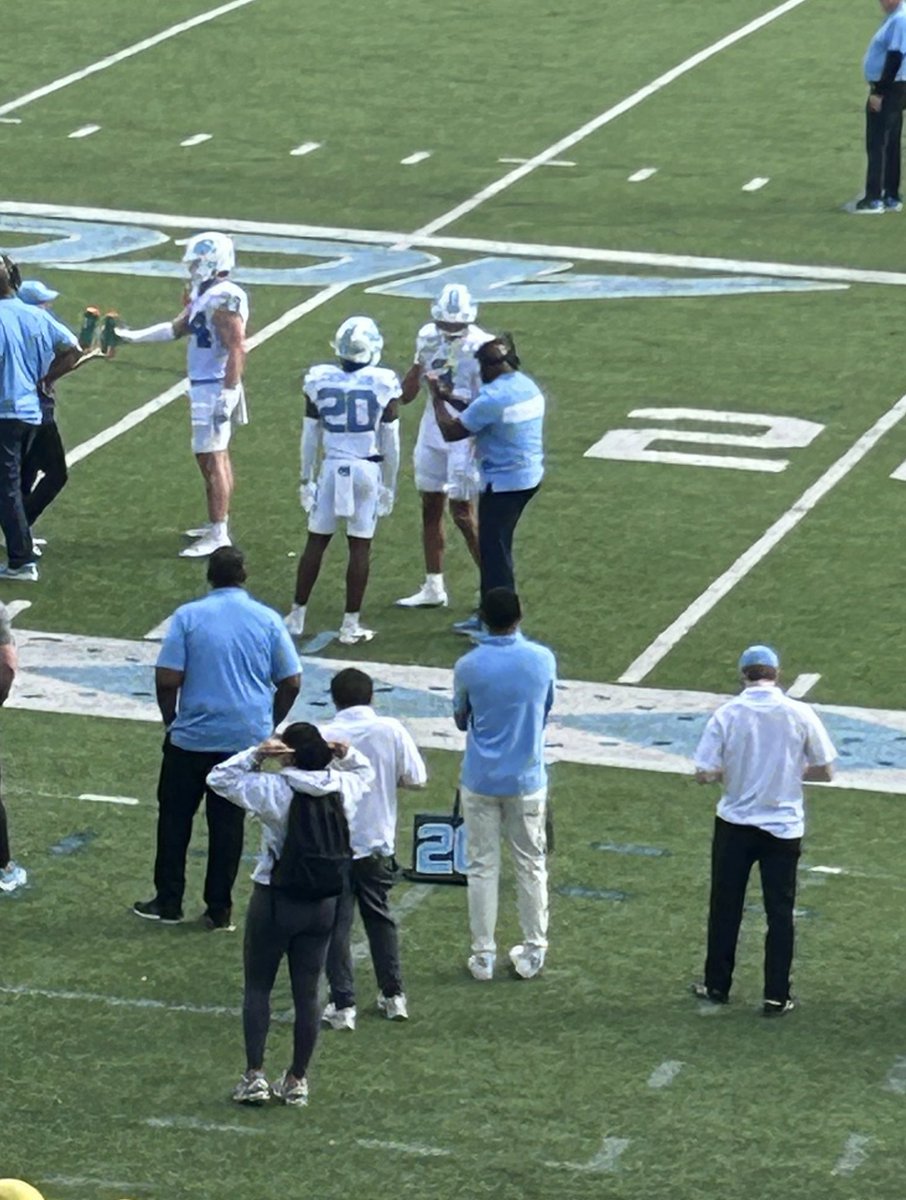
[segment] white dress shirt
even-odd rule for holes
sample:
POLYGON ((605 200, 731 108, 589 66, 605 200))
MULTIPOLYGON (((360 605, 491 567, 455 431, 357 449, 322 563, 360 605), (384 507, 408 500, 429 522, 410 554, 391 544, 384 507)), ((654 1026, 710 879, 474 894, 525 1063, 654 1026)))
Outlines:
POLYGON ((347 742, 367 757, 374 771, 374 779, 362 797, 354 817, 350 820, 350 833, 354 858, 364 858, 374 853, 389 856, 395 853, 397 818, 397 787, 420 788, 427 782, 426 765, 411 736, 402 724, 394 718, 377 715, 371 706, 361 705, 339 710, 331 722, 320 727, 324 740, 347 742))
POLYGON ((252 878, 255 883, 270 884, 271 871, 284 846, 291 802, 295 791, 317 796, 339 793, 350 829, 355 819, 357 806, 375 775, 367 758, 352 747, 342 759, 335 759, 326 770, 307 771, 291 767, 277 771, 261 770, 254 747, 234 755, 213 768, 207 778, 207 785, 216 793, 259 819, 262 826, 261 850, 252 878))
POLYGON ((695 767, 702 771, 721 771, 723 791, 717 810, 718 816, 729 823, 756 826, 779 838, 799 838, 804 833, 803 774, 806 766, 830 765, 837 757, 836 750, 819 718, 808 704, 789 698, 773 681, 761 680, 745 687, 741 694, 720 707, 708 720, 695 754, 695 767))

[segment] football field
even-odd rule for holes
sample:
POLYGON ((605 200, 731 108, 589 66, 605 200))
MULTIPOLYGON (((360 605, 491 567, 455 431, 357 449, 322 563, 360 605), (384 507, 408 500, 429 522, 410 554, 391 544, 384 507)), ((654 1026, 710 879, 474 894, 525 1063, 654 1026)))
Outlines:
MULTIPOLYGON (((699 1200, 900 1198, 906 1140, 902 805, 906 787, 906 702, 901 663, 906 487, 906 384, 902 364, 906 213, 865 222, 845 212, 864 174, 861 55, 880 19, 876 3, 845 0, 580 0, 560 11, 539 0, 366 5, 355 0, 124 0, 114 8, 46 0, 8 13, 0 119, 0 248, 61 294, 54 311, 76 330, 88 304, 137 328, 174 317, 181 307, 183 239, 205 228, 231 233, 252 311, 246 381, 252 422, 234 438, 233 536, 247 553, 252 594, 285 612, 306 527, 297 501, 302 376, 349 314, 374 316, 386 340, 382 363, 404 373, 433 296, 454 279, 473 290, 485 329, 512 331, 525 367, 548 396, 546 479, 518 529, 516 559, 527 633, 555 649, 563 682, 549 735, 556 826, 549 966, 536 982, 470 980, 464 889, 404 884, 397 890, 411 1021, 397 1026, 372 1015, 370 965, 361 957, 358 1030, 321 1039, 307 1111, 238 1109, 228 1095, 241 1070, 241 934, 214 939, 193 922, 166 929, 132 919, 130 904, 149 895, 160 740, 151 675, 162 624, 175 607, 204 591, 204 564, 178 558, 182 530, 203 520, 201 480, 190 453, 183 344, 123 347, 60 385, 59 421, 70 456, 70 483, 37 529, 48 540, 38 585, 0 584, 13 613, 23 670, 0 723, 14 856, 30 870, 29 889, 0 899, 0 1175, 29 1179, 51 1200, 302 1197, 699 1200), (714 793, 691 783, 688 760, 706 713, 735 686, 735 659, 753 641, 778 647, 787 684, 819 707, 842 755, 835 785, 813 789, 800 881, 795 986, 802 1007, 778 1023, 759 1019, 763 920, 753 880, 732 1006, 702 1013, 686 987, 701 971, 714 793)), ((328 715, 327 680, 340 663, 362 662, 378 681, 377 707, 407 720, 430 760, 428 792, 403 802, 401 858, 408 858, 413 814, 450 809, 461 745, 448 714, 449 670, 465 646, 449 629, 474 603, 475 569, 451 524, 445 569, 451 608, 405 611, 393 605, 422 581, 419 505, 410 466, 422 400, 402 412, 403 465, 395 510, 379 527, 362 621, 378 632, 367 648, 338 645, 346 555, 337 539, 309 605, 299 716, 328 715)), ((268 1067, 282 1070, 290 1036, 288 981, 279 980, 268 1067)), ((200 820, 186 902, 199 910, 205 843, 200 820)), ((498 934, 502 951, 518 938, 508 875, 498 934)), ((257 831, 250 828, 237 899, 242 914, 257 831)))

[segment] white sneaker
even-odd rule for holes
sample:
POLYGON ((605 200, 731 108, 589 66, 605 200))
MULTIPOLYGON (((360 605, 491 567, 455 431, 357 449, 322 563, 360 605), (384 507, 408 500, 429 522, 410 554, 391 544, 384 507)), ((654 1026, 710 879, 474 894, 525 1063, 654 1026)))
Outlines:
POLYGON ((25 886, 27 882, 27 874, 26 870, 11 860, 5 869, 0 870, 0 892, 11 893, 25 886))
POLYGON ((539 974, 543 968, 546 952, 544 948, 528 944, 517 944, 510 950, 509 955, 511 962, 516 973, 520 978, 527 979, 533 978, 539 974))
POLYGON ((33 556, 37 559, 43 557, 43 553, 42 546, 46 545, 46 540, 32 538, 32 550, 33 556))
POLYGON ((252 1105, 261 1105, 267 1103, 270 1098, 270 1089, 263 1071, 246 1071, 234 1088, 232 1094, 232 1099, 237 1103, 252 1105))
POLYGON ((285 1072, 281 1079, 272 1083, 270 1089, 271 1093, 275 1099, 281 1101, 288 1106, 301 1107, 307 1106, 309 1097, 308 1082, 306 1078, 290 1083, 288 1080, 289 1072, 285 1072))
POLYGON ((397 606, 407 608, 430 607, 446 607, 448 603, 448 596, 442 584, 438 586, 432 581, 426 580, 418 592, 413 595, 399 599, 395 602, 397 606))
POLYGON ((488 981, 492 979, 496 960, 496 954, 492 952, 484 952, 471 955, 468 960, 468 968, 474 979, 481 981, 488 981))
POLYGON ((304 606, 293 603, 290 612, 284 617, 284 624, 287 630, 292 637, 301 637, 304 633, 304 628, 306 611, 304 606))
POLYGON ((393 1021, 409 1020, 406 997, 401 993, 390 998, 380 994, 377 999, 377 1009, 383 1013, 387 1019, 393 1021))
POLYGON ((355 1030, 357 1011, 355 1005, 339 1009, 331 1001, 322 1012, 321 1023, 335 1030, 355 1030))
POLYGON ((216 535, 209 530, 196 541, 179 552, 179 556, 189 558, 208 557, 219 548, 232 545, 229 534, 216 535))
POLYGON ((204 525, 184 531, 184 536, 194 539, 201 538, 207 535, 210 531, 211 527, 211 523, 205 523, 204 525))
POLYGON ((348 645, 355 644, 360 641, 370 641, 375 635, 375 631, 365 628, 357 621, 353 623, 349 623, 344 619, 339 632, 338 639, 341 644, 348 645))
POLYGON ((37 582, 39 578, 38 568, 36 562, 29 562, 17 568, 10 568, 8 564, 4 564, 0 565, 0 578, 8 579, 12 581, 29 582, 37 582))

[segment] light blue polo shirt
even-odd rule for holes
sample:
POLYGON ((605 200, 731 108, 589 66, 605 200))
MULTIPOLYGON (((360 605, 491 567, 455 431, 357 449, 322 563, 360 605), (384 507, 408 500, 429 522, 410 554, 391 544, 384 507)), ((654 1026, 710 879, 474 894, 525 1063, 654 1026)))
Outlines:
POLYGON ((185 673, 179 695, 177 715, 169 731, 174 746, 191 751, 240 751, 268 737, 273 729, 273 697, 276 683, 301 672, 298 654, 277 612, 255 600, 241 587, 214 588, 207 596, 179 607, 173 616, 155 665, 185 673))
POLYGON ((46 375, 58 350, 68 349, 78 344, 75 335, 47 311, 13 297, 0 300, 0 419, 18 419, 30 424, 41 424, 42 415, 38 392, 39 381, 46 375))
MULTIPOLYGON (((864 77, 867 82, 877 82, 882 75, 887 53, 891 51, 898 51, 906 55, 906 7, 901 3, 893 12, 888 15, 872 39, 865 55, 863 63, 864 77)), ((898 82, 906 80, 906 57, 895 77, 898 82)))
POLYGON ((534 488, 540 483, 544 473, 543 428, 545 400, 536 383, 522 372, 516 371, 500 375, 491 382, 482 386, 476 397, 458 419, 474 436, 482 490, 489 486, 493 492, 519 491, 534 488))
POLYGON ((544 727, 553 703, 556 678, 556 659, 550 649, 516 634, 488 637, 456 662, 454 670, 454 718, 458 728, 468 733, 460 782, 472 792, 493 796, 525 795, 539 790, 547 785, 547 773, 544 761, 544 727))

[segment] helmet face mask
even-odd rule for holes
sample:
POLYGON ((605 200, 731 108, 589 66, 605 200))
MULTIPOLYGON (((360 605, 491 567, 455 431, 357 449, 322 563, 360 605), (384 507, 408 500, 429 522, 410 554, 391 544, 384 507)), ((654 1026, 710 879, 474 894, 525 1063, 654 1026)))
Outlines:
POLYGON ((465 285, 453 283, 445 286, 431 308, 432 318, 442 333, 449 337, 458 337, 464 335, 469 325, 477 319, 478 307, 465 285))
POLYGON ((339 326, 331 343, 332 348, 340 360, 362 366, 367 365, 375 366, 379 363, 383 348, 383 339, 376 324, 371 318, 363 316, 354 316, 347 319, 339 326))
POLYGON ((235 252, 232 239, 223 233, 209 232, 196 235, 188 241, 182 261, 186 265, 191 282, 196 287, 220 275, 229 273, 235 265, 235 252))

